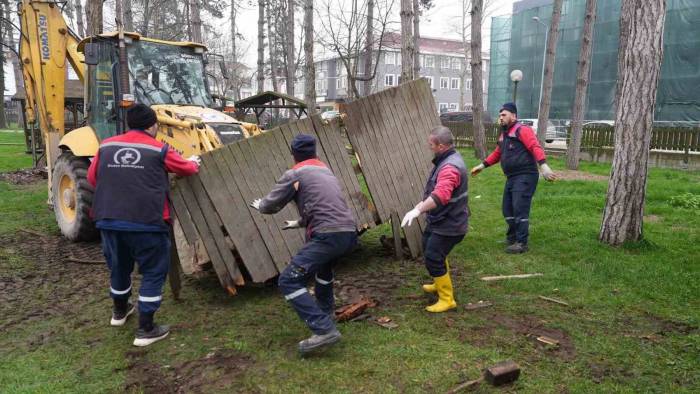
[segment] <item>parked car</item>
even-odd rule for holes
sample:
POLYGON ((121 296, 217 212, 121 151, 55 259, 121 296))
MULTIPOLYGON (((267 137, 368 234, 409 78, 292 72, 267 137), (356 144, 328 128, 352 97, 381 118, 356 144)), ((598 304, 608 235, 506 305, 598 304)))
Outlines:
MULTIPOLYGON (((465 111, 452 111, 450 112, 444 112, 440 114, 440 120, 444 122, 473 122, 473 113, 465 111)), ((482 123, 493 123, 492 119, 488 112, 482 112, 482 123)))
POLYGON ((328 110, 330 111, 326 111, 321 114, 321 118, 327 120, 335 118, 341 115, 339 111, 332 110, 328 110))
POLYGON ((584 127, 588 126, 597 127, 613 127, 614 125, 614 121, 608 120, 597 120, 595 121, 591 121, 585 122, 581 125, 584 127))
MULTIPOLYGON (((556 127, 550 119, 547 124, 545 139, 546 143, 551 143, 555 140, 566 140, 567 136, 567 132, 565 127, 556 127)), ((529 126, 537 133, 538 127, 538 119, 519 119, 521 124, 529 126)))

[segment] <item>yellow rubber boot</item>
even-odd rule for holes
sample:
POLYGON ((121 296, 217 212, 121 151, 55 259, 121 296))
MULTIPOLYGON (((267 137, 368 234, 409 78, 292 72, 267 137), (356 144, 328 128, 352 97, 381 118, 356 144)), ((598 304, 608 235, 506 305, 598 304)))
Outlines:
POLYGON ((450 274, 448 273, 442 276, 434 278, 435 285, 437 289, 438 297, 438 302, 425 308, 427 311, 435 313, 444 312, 457 306, 453 294, 453 289, 450 274))
MULTIPOLYGON (((425 292, 430 293, 437 293, 437 289, 434 282, 431 284, 426 284, 422 285, 422 288, 425 292)), ((450 268, 449 261, 447 259, 445 260, 446 268, 446 269, 449 274, 450 268)))

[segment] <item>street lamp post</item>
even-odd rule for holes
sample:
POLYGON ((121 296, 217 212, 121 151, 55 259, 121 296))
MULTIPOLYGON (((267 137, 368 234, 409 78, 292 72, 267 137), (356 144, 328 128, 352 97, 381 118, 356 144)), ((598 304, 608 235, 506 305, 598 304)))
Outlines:
POLYGON ((517 69, 513 70, 510 74, 510 78, 512 82, 513 81, 514 85, 513 98, 513 103, 516 103, 518 81, 519 82, 523 79, 523 74, 521 70, 517 69))
POLYGON ((541 105, 543 86, 544 74, 546 58, 547 43, 548 37, 548 32, 549 26, 542 22, 539 17, 533 15, 532 20, 535 22, 545 27, 545 34, 543 54, 542 70, 540 84, 539 100, 538 107, 538 112, 539 114, 539 109, 541 105))

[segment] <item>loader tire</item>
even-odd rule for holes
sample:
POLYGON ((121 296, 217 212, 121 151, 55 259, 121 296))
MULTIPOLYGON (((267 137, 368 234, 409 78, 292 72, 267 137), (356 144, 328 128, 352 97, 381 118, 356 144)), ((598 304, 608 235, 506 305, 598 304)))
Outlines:
POLYGON ((94 190, 87 180, 87 172, 90 164, 87 158, 74 156, 69 150, 60 155, 54 165, 52 176, 53 207, 57 223, 63 235, 70 241, 91 241, 98 238, 98 233, 90 217, 94 190))

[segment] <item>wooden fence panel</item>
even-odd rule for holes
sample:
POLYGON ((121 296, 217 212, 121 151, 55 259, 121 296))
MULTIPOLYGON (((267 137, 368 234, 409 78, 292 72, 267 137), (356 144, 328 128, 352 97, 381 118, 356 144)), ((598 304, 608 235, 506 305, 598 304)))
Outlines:
POLYGON ((202 155, 202 166, 198 175, 177 181, 172 194, 174 210, 187 242, 191 245, 201 240, 223 287, 235 293, 235 286, 244 284, 244 279, 256 282, 262 282, 274 277, 283 270, 291 258, 305 242, 304 229, 282 230, 283 221, 299 219, 296 209, 291 203, 276 215, 263 215, 249 206, 250 202, 267 194, 282 174, 293 165, 290 148, 290 142, 295 134, 307 133, 318 137, 317 152, 320 159, 327 163, 338 179, 360 229, 375 226, 368 200, 362 193, 348 153, 341 139, 341 128, 337 122, 325 123, 319 118, 307 119, 289 123, 258 136, 232 144, 202 155))

